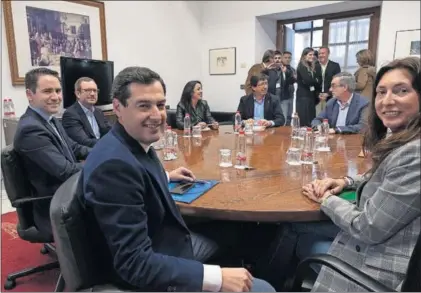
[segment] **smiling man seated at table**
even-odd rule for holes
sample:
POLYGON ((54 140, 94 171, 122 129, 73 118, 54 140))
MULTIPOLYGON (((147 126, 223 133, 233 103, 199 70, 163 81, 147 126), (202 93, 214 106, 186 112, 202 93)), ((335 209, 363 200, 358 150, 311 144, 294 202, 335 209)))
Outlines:
MULTIPOLYGON (((274 292, 273 288, 266 282, 256 279, 244 268, 222 268, 216 265, 203 265, 220 249, 217 245, 203 236, 191 233, 187 227, 169 191, 166 173, 151 144, 158 141, 166 120, 165 98, 166 90, 165 83, 159 75, 150 69, 141 67, 128 67, 120 72, 115 78, 112 88, 113 106, 118 120, 108 134, 103 137, 95 146, 86 162, 81 176, 82 200, 85 204, 88 216, 91 220, 87 222, 90 237, 104 261, 104 267, 112 272, 109 280, 123 289, 139 291, 230 291, 243 292, 247 291, 274 292)), ((185 169, 181 169, 180 173, 194 179, 193 173, 185 169)))
POLYGON ((328 101, 325 108, 312 122, 312 127, 315 128, 322 123, 323 119, 328 119, 330 130, 328 131, 332 134, 334 133, 343 134, 360 133, 366 123, 368 104, 369 104, 367 98, 355 93, 356 83, 354 75, 347 72, 341 72, 333 77, 330 90, 332 92, 333 98, 328 101))
POLYGON ((285 118, 282 113, 279 99, 275 96, 269 93, 268 92, 268 77, 261 73, 260 75, 251 77, 250 82, 253 93, 249 95, 243 96, 240 100, 237 111, 240 112, 242 120, 254 121, 258 121, 259 125, 266 127, 277 127, 285 124, 285 118))

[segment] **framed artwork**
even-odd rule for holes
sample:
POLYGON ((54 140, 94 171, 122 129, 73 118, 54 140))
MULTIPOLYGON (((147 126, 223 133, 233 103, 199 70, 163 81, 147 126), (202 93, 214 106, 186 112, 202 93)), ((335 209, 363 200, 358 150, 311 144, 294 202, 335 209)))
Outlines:
POLYGON ((235 46, 230 48, 226 48, 210 49, 209 52, 209 75, 236 75, 236 50, 235 46))
POLYGON ((421 57, 420 50, 420 29, 414 29, 412 30, 405 30, 396 32, 395 42, 394 55, 394 59, 399 58, 407 57, 413 55, 411 56, 416 56, 421 57))
POLYGON ((9 1, 2 1, 8 50, 12 85, 23 85, 25 73, 33 68, 44 66, 60 72, 60 56, 103 60, 107 60, 107 49, 105 15, 104 3, 95 1, 9 1))

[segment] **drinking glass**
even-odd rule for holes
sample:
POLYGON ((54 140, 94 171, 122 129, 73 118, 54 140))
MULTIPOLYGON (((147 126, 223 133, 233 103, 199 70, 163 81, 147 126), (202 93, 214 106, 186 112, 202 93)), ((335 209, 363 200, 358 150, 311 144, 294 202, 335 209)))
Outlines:
POLYGON ((195 137, 202 137, 201 131, 201 127, 200 125, 197 125, 193 126, 192 136, 195 137))
POLYGON ((253 133, 253 122, 251 122, 245 121, 245 134, 248 135, 252 135, 253 133))
POLYGON ((220 149, 220 153, 219 166, 222 167, 232 167, 232 159, 231 150, 229 149, 220 149))

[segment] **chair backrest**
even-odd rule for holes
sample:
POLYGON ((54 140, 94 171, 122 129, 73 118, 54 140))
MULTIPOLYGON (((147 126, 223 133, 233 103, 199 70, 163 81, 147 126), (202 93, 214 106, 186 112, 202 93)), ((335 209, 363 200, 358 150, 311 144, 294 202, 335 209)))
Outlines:
POLYGON ((90 239, 89 231, 86 227, 87 220, 85 210, 80 200, 81 188, 80 180, 82 180, 81 171, 72 176, 59 187, 52 199, 50 209, 50 214, 53 234, 56 246, 56 251, 60 266, 61 272, 66 284, 66 290, 71 291, 77 291, 87 289, 95 286, 107 283, 106 276, 101 260, 98 255, 97 249, 90 239))
POLYGON ((420 234, 415 247, 412 254, 407 271, 406 278, 402 286, 401 290, 404 292, 421 292, 421 232, 420 234))
POLYGON ((22 234, 24 231, 31 230, 30 234, 37 233, 34 223, 33 212, 32 210, 33 206, 30 202, 24 205, 16 206, 16 201, 32 197, 31 189, 32 189, 24 168, 23 163, 18 153, 14 150, 13 145, 10 145, 1 150, 1 168, 5 187, 7 195, 13 207, 16 207, 18 218, 18 233, 24 240, 25 238, 22 234))

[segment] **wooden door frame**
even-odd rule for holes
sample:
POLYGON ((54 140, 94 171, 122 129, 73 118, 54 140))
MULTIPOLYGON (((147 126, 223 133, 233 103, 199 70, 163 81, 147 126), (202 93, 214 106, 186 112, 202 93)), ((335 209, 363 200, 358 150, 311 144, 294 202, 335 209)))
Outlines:
POLYGON ((368 48, 372 53, 374 58, 374 62, 376 65, 377 57, 377 48, 379 33, 380 22, 381 6, 376 6, 376 7, 340 12, 339 13, 323 14, 315 16, 296 18, 292 19, 280 20, 277 21, 277 27, 276 48, 282 52, 284 49, 285 39, 286 37, 284 29, 284 25, 297 22, 317 20, 318 19, 324 19, 323 30, 323 39, 322 46, 328 46, 329 34, 329 24, 328 20, 332 20, 345 18, 356 17, 367 15, 371 15, 370 19, 369 40, 368 44, 368 48))

